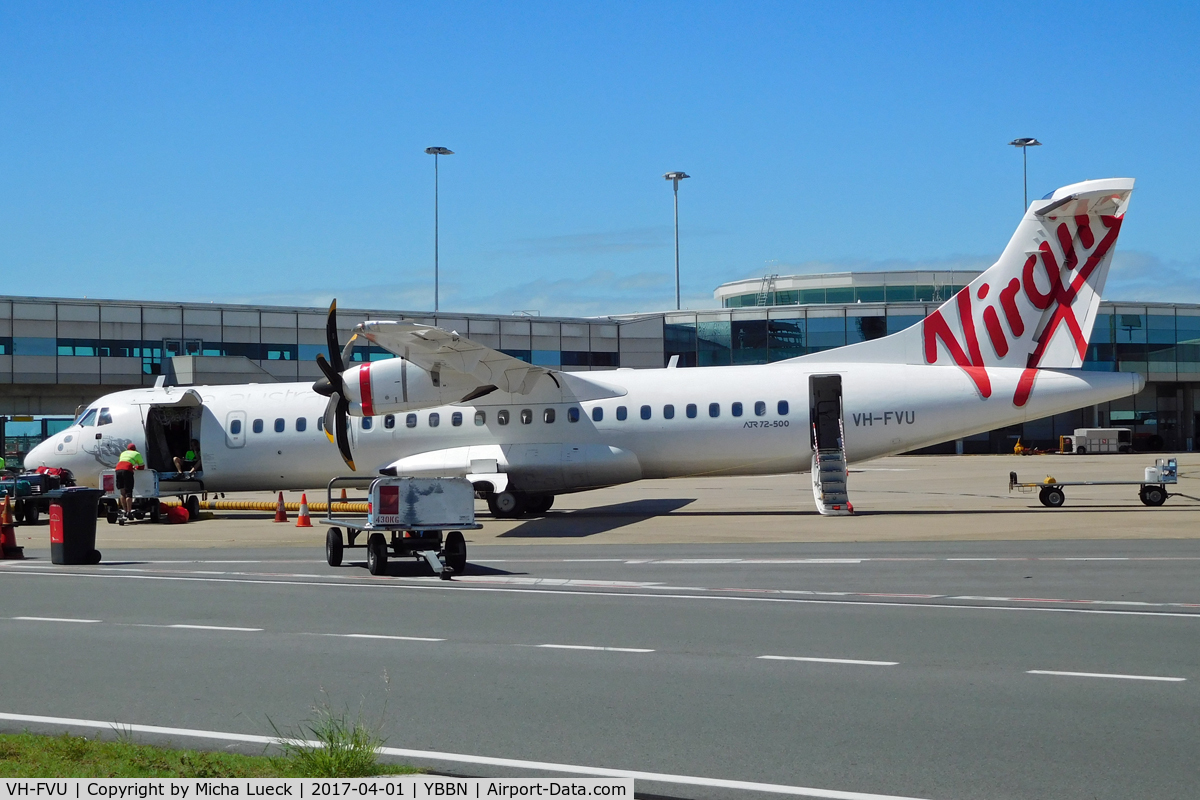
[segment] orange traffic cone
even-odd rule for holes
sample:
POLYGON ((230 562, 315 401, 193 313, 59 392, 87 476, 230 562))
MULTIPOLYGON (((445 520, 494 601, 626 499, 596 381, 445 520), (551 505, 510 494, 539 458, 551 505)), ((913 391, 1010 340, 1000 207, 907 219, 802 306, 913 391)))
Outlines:
POLYGON ((282 522, 287 522, 288 520, 283 498, 282 492, 279 491, 275 517, 274 521, 277 523, 282 522))
POLYGON ((0 559, 8 559, 19 560, 23 559, 23 548, 18 547, 9 498, 5 496, 0 506, 0 559))
POLYGON ((302 493, 300 508, 296 527, 312 527, 309 510, 305 493, 302 493))
POLYGON ((347 500, 347 492, 345 488, 341 488, 341 493, 340 500, 344 502, 345 501, 347 500))

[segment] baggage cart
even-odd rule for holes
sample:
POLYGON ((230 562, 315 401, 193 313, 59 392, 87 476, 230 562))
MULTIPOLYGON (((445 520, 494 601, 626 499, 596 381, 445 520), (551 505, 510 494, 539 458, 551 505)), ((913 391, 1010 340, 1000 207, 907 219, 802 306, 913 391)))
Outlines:
POLYGON ((1039 491, 1039 501, 1047 507, 1058 508, 1063 506, 1066 498, 1062 487, 1075 486, 1123 486, 1134 485, 1139 486, 1139 498, 1146 506, 1160 506, 1172 495, 1165 487, 1178 483, 1177 459, 1171 458, 1163 459, 1159 458, 1154 466, 1145 468, 1143 479, 1139 481, 1060 481, 1048 476, 1042 483, 1024 483, 1020 482, 1015 471, 1009 474, 1009 492, 1015 491, 1027 493, 1039 491))

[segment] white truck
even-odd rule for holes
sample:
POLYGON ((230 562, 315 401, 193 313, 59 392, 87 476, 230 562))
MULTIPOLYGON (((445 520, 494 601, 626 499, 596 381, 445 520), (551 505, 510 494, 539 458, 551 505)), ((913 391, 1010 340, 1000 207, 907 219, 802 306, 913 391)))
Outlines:
POLYGON ((1133 448, 1132 430, 1128 428, 1080 428, 1074 430, 1073 435, 1060 437, 1060 452, 1081 454, 1096 453, 1131 453, 1133 448))

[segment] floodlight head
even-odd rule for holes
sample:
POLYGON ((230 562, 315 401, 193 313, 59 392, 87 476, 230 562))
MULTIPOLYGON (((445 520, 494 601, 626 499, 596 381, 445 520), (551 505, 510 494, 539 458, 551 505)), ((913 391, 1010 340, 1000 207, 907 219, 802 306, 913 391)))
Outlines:
POLYGON ((664 174, 664 179, 677 181, 691 177, 682 171, 675 171, 664 174))
POLYGON ((436 155, 449 155, 454 154, 454 152, 445 147, 427 147, 424 152, 427 154, 436 155))
POLYGON ((1012 146, 1023 148, 1033 146, 1040 146, 1042 143, 1031 137, 1021 137, 1023 138, 1018 138, 1009 143, 1012 146))

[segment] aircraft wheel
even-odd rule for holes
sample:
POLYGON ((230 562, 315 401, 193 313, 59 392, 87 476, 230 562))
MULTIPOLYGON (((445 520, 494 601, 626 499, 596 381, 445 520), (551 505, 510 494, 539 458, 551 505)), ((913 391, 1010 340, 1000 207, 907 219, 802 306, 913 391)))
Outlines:
POLYGON ((506 490, 502 492, 492 494, 488 500, 489 509, 496 518, 513 518, 519 516, 525 509, 526 503, 524 494, 506 490))
POLYGON ((555 497, 553 494, 542 494, 530 495, 527 500, 525 511, 528 514, 542 514, 549 510, 553 504, 555 497))
POLYGON ((1061 489, 1055 488, 1046 488, 1041 490, 1039 498, 1043 505, 1053 508, 1057 508, 1062 507, 1065 502, 1065 495, 1061 489))
POLYGON ((188 512, 189 516, 189 521, 193 521, 199 519, 200 507, 199 498, 195 495, 191 495, 187 497, 184 505, 188 512))
POLYGON ((1142 486, 1140 493, 1140 498, 1143 503, 1148 506, 1160 506, 1164 504, 1167 498, 1167 493, 1162 487, 1151 485, 1142 486))
POLYGON ((444 557, 447 564, 452 570, 454 574, 459 575, 464 573, 467 561, 467 553, 464 535, 459 531, 450 531, 446 537, 444 547, 444 557))
POLYGON ((1087 448, 1083 446, 1076 447, 1076 454, 1083 455, 1087 453, 1087 448))
POLYGON ((333 527, 328 530, 326 540, 326 557, 328 565, 332 567, 337 567, 342 565, 344 545, 343 535, 341 529, 336 527, 333 527))
POLYGON ((367 546, 368 564, 368 569, 371 575, 385 574, 387 570, 388 552, 387 541, 382 533, 376 532, 369 537, 367 546))

